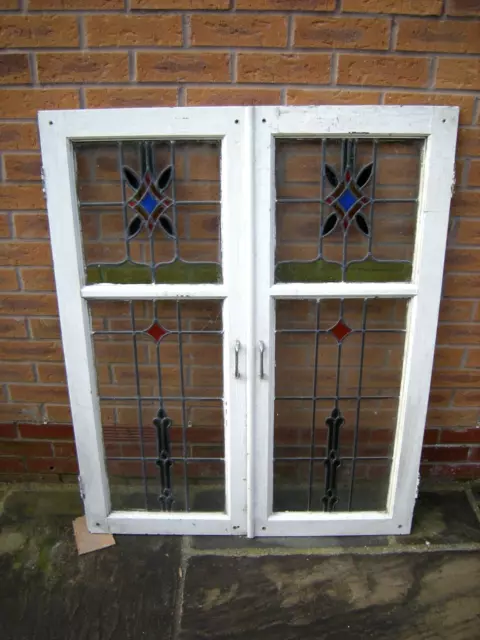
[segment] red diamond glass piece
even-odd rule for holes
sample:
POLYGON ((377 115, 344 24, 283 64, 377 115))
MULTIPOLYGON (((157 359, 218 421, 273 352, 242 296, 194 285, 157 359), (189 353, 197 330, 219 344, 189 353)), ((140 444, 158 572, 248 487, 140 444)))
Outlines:
POLYGON ((156 342, 159 342, 163 336, 165 336, 168 332, 167 330, 156 321, 146 330, 146 333, 150 335, 156 342))
POLYGON ((353 330, 340 319, 329 331, 334 334, 339 343, 353 330))

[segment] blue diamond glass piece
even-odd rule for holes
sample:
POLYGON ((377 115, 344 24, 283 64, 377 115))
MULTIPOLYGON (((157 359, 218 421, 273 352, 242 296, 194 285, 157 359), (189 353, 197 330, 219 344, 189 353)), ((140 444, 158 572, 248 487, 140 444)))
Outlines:
POLYGON ((141 201, 141 204, 144 209, 150 214, 154 211, 158 204, 158 202, 154 196, 149 192, 151 191, 147 191, 141 201))
POLYGON ((358 200, 351 191, 351 190, 347 188, 342 193, 338 198, 337 202, 341 207, 346 214, 358 200))

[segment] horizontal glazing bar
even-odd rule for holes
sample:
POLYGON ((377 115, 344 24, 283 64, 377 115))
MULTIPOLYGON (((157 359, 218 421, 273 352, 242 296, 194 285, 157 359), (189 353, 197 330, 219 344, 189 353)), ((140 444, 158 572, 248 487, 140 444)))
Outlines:
MULTIPOLYGON (((279 462, 279 461, 284 462, 293 461, 291 462, 306 461, 308 462, 313 461, 320 462, 324 462, 328 456, 324 456, 306 457, 303 456, 299 457, 294 456, 286 457, 275 457, 274 455, 273 460, 279 462)), ((371 456, 355 457, 341 456, 341 462, 346 461, 373 461, 382 460, 391 461, 391 457, 381 456, 371 456)))
POLYGON ((340 282, 332 283, 327 282, 323 283, 303 283, 275 284, 271 286, 269 292, 272 297, 280 299, 298 298, 303 299, 314 299, 331 298, 335 299, 348 298, 409 298, 417 295, 418 289, 417 284, 392 282, 390 283, 356 283, 340 282))
MULTIPOLYGON (((276 201, 277 204, 291 204, 300 203, 305 204, 309 203, 316 204, 330 204, 323 200, 318 198, 278 198, 276 201)), ((376 198, 369 200, 369 204, 374 203, 418 203, 418 198, 376 198)))
MULTIPOLYGON (((308 329, 277 329, 275 333, 298 334, 311 334, 322 333, 326 334, 331 333, 332 329, 330 328, 324 330, 308 329)), ((359 334, 366 333, 406 333, 406 329, 351 329, 349 333, 350 335, 355 333, 359 334)))
POLYGON ((106 284, 101 284, 89 285, 82 287, 81 294, 84 299, 103 299, 126 300, 141 299, 145 300, 162 298, 179 299, 197 298, 204 299, 221 299, 227 297, 227 290, 224 285, 206 284, 106 284))
MULTIPOLYGON (((209 457, 171 457, 168 459, 174 462, 223 462, 226 460, 222 457, 215 458, 209 457)), ((143 457, 133 456, 106 456, 106 460, 110 460, 112 461, 116 460, 121 461, 146 461, 157 462, 159 456, 155 457, 147 456, 143 457)))
MULTIPOLYGON (((121 330, 116 331, 114 330, 96 330, 91 332, 93 336, 94 335, 135 335, 148 334, 147 330, 135 330, 137 331, 121 330)), ((173 331, 167 330, 164 336, 171 335, 183 334, 194 335, 210 335, 214 334, 223 335, 223 331, 219 330, 191 330, 173 331)))

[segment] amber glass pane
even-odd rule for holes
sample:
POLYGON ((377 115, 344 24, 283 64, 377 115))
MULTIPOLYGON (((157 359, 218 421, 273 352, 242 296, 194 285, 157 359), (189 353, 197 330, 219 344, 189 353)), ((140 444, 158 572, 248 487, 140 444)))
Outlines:
POLYGON ((321 139, 315 140, 276 140, 276 227, 275 282, 363 281, 368 282, 408 281, 411 277, 420 171, 421 154, 423 141, 417 140, 390 141, 321 139))
POLYGON ((171 511, 224 511, 225 490, 222 345, 222 303, 218 301, 134 301, 92 301, 90 306, 95 358, 107 467, 114 509, 126 508, 171 511))
POLYGON ((274 510, 348 511, 385 509, 388 489, 402 371, 407 301, 401 300, 346 300, 315 301, 301 300, 276 300, 276 317, 274 436, 274 510))
POLYGON ((121 283, 197 283, 221 281, 220 220, 220 147, 217 141, 133 141, 120 141, 113 143, 78 143, 74 146, 77 170, 77 188, 82 235, 88 283, 104 282, 121 283))

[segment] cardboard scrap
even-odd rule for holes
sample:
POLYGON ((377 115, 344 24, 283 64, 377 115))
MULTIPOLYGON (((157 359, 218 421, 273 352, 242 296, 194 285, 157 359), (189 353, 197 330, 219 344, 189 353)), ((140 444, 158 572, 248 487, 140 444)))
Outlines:
POLYGON ((110 534, 98 533, 89 533, 84 515, 73 520, 73 526, 78 555, 81 555, 95 551, 115 545, 114 537, 110 534))

